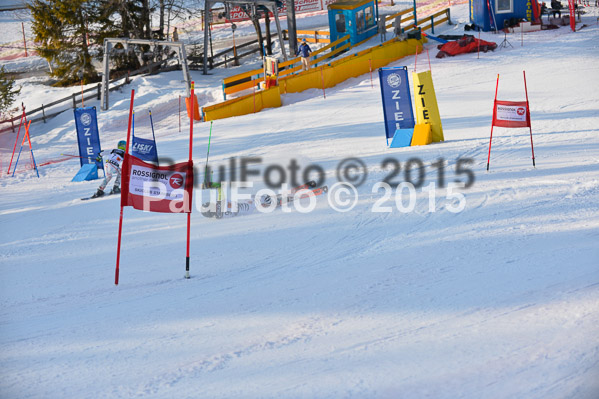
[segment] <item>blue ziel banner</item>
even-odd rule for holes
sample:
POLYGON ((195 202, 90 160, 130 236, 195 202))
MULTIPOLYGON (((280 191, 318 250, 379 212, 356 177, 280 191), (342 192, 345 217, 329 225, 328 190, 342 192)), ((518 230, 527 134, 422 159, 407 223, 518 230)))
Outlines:
POLYGON ((407 67, 397 67, 379 68, 379 74, 385 124, 386 135, 387 139, 392 138, 397 129, 407 129, 414 128, 415 124, 411 100, 408 77, 407 67))
POLYGON ((101 148, 97 123, 96 107, 84 107, 82 108, 76 108, 74 111, 75 122, 77 134, 81 167, 85 164, 95 163, 100 170, 104 168, 102 161, 96 161, 96 157, 100 153, 101 148))
POLYGON ((134 136, 133 135, 132 155, 144 161, 148 162, 152 162, 158 165, 158 158, 156 146, 155 141, 151 139, 145 139, 134 136))

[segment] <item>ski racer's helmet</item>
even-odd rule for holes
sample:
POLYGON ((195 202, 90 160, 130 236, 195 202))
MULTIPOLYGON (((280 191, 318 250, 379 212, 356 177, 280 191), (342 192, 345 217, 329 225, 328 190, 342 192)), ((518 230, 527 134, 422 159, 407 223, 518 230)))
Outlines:
POLYGON ((125 151, 126 149, 126 143, 127 145, 126 141, 122 140, 121 139, 118 143, 117 148, 122 150, 125 151))

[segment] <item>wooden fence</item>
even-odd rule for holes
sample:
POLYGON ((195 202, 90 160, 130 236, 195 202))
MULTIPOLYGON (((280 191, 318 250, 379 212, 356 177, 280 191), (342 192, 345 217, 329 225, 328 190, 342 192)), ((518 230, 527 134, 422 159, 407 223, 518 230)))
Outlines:
MULTIPOLYGON (((83 91, 79 90, 66 97, 59 99, 48 104, 43 104, 39 107, 32 110, 26 110, 26 118, 33 123, 41 121, 45 123, 47 119, 54 117, 70 109, 75 109, 81 101, 85 102, 86 100, 95 99, 100 100, 101 92, 101 83, 98 83, 97 86, 89 88, 83 91), (68 106, 58 107, 62 109, 50 109, 58 106, 64 103, 69 103, 68 106)), ((170 59, 166 59, 149 64, 132 72, 128 73, 126 77, 120 77, 109 81, 109 84, 113 84, 124 79, 124 81, 109 88, 110 92, 118 89, 131 82, 130 76, 139 74, 150 73, 157 68, 161 68, 162 64, 167 62, 170 59)), ((18 127, 18 123, 21 119, 22 115, 22 110, 18 116, 0 121, 0 126, 4 124, 11 124, 0 129, 0 133, 8 131, 14 132, 18 127)), ((167 68, 162 68, 161 71, 170 70, 175 69, 172 67, 167 68)))

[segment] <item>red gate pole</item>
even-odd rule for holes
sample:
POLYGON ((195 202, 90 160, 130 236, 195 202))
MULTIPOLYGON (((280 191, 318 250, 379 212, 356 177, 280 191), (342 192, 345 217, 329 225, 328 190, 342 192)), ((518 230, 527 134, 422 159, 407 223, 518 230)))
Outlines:
POLYGON ((496 101, 498 89, 499 74, 498 73, 497 78, 496 89, 493 107, 493 117, 491 131, 489 145, 488 157, 487 166, 487 171, 489 171, 490 160, 491 146, 493 129, 496 118, 496 101))
POLYGON ((432 66, 431 68, 430 58, 429 51, 427 48, 426 52, 427 50, 427 55, 429 67, 429 69, 432 73, 432 66))
MULTIPOLYGON (((189 270, 190 268, 190 233, 191 211, 192 205, 190 200, 189 207, 189 211, 187 214, 187 235, 186 258, 186 271, 185 278, 188 279, 190 278, 189 270)), ((192 162, 193 126, 195 114, 194 113, 191 119, 190 117, 189 157, 189 162, 192 162)), ((192 80, 191 85, 191 98, 190 102, 192 111, 194 109, 194 102, 195 98, 194 91, 194 83, 192 80)))
POLYGON ((178 114, 179 128, 179 132, 181 132, 181 95, 179 95, 179 107, 178 114))
POLYGON ((7 170, 7 175, 10 174, 10 170, 16 149, 17 142, 20 135, 20 130, 23 123, 23 119, 25 115, 25 111, 23 109, 23 113, 22 113, 18 131, 17 135, 13 149, 10 162, 9 164, 9 168, 7 170))
POLYGON ((532 155, 533 167, 536 168, 533 142, 532 131, 530 113, 530 109, 527 90, 526 78, 525 71, 523 71, 525 90, 526 95, 527 111, 527 116, 530 133, 531 147, 532 155))
MULTIPOLYGON (((121 198, 120 212, 119 223, 118 238, 117 253, 115 275, 115 285, 118 285, 119 279, 120 250, 121 250, 122 227, 123 221, 123 198, 121 198)), ((128 156, 129 147, 131 130, 133 109, 134 99, 134 88, 131 92, 130 106, 130 110, 128 122, 127 141, 125 152, 125 155, 123 163, 123 170, 128 170, 128 165, 129 161, 128 156)))
POLYGON ((30 138, 29 130, 30 124, 31 126, 32 121, 29 121, 28 125, 25 126, 26 135, 28 142, 29 147, 32 160, 32 166, 35 170, 39 179, 40 175, 39 177, 39 171, 35 162, 33 151, 30 138))

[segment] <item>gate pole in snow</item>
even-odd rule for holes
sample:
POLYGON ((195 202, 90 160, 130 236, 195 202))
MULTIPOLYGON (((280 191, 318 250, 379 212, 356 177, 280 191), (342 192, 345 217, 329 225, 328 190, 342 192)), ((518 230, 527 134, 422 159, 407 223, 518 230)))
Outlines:
POLYGON ((531 147, 532 155, 533 167, 536 168, 535 161, 534 148, 533 143, 532 130, 530 116, 530 109, 528 97, 526 80, 525 71, 523 71, 525 89, 526 97, 527 109, 527 113, 529 117, 529 121, 528 121, 530 132, 531 147))
MULTIPOLYGON (((119 279, 119 264, 120 260, 121 240, 122 235, 123 213, 123 207, 124 209, 122 198, 121 200, 120 209, 119 226, 118 235, 117 254, 115 274, 115 285, 118 285, 119 279)), ((123 164, 123 169, 125 169, 125 163, 129 164, 128 163, 129 148, 132 120, 134 97, 134 90, 131 91, 130 108, 128 123, 127 141, 125 153, 125 160, 123 164)))
POLYGON ((487 171, 489 171, 490 160, 491 146, 493 129, 494 123, 496 116, 496 103, 498 88, 499 75, 498 73, 497 78, 496 89, 493 108, 493 120, 491 130, 489 145, 488 156, 487 167, 487 171))
MULTIPOLYGON (((195 117, 194 112, 194 102, 195 98, 194 91, 194 82, 191 82, 191 86, 190 107, 192 113, 192 117, 190 119, 190 125, 189 148, 189 162, 192 162, 193 129, 193 125, 195 117)), ((190 278, 189 272, 190 264, 190 227, 191 209, 192 205, 190 201, 189 207, 190 205, 189 211, 187 215, 187 236, 186 259, 186 271, 185 278, 188 279, 190 278)))
POLYGON ((23 123, 23 118, 26 118, 26 115, 25 110, 23 105, 23 113, 22 113, 18 131, 17 134, 17 138, 16 136, 15 142, 12 153, 11 158, 8 169, 7 170, 7 175, 10 174, 10 170, 16 149, 16 145, 17 145, 20 134, 21 127, 23 123))
MULTIPOLYGON (((152 116, 151 111, 152 110, 149 110, 149 114, 151 125, 152 132, 153 136, 154 144, 156 147, 156 142, 154 129, 152 116)), ((157 158, 157 163, 159 166, 159 162, 157 158)), ((157 155, 157 150, 156 153, 157 155)))
POLYGON ((32 122, 33 121, 29 121, 29 123, 24 123, 25 132, 17 159, 13 171, 12 177, 16 176, 15 175, 18 164, 22 150, 24 143, 25 145, 25 140, 27 139, 30 150, 31 157, 32 163, 32 169, 36 169, 37 176, 39 179, 39 173, 34 157, 30 139, 29 134, 29 128, 32 122))

